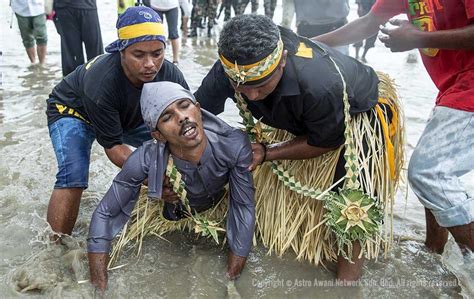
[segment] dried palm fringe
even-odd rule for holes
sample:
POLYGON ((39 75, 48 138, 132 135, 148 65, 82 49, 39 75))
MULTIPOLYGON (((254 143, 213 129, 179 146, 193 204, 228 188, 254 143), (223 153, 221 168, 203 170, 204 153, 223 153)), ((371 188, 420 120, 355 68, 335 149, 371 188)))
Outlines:
MULTIPOLYGON (((334 261, 337 257, 336 241, 323 221, 324 211, 322 202, 298 194, 290 190, 273 174, 269 165, 264 164, 254 174, 256 192, 257 236, 268 249, 269 254, 274 251, 279 257, 289 250, 293 251, 299 260, 304 260, 317 265, 326 261, 334 261)), ((352 122, 356 148, 359 155, 359 164, 363 170, 359 179, 363 187, 370 195, 378 198, 384 210, 385 218, 383 233, 365 245, 366 258, 377 258, 382 247, 387 254, 393 239, 392 217, 393 203, 401 168, 404 162, 403 146, 404 142, 403 116, 392 80, 386 74, 378 73, 380 79, 379 88, 379 95, 386 99, 396 107, 399 119, 396 135, 391 138, 395 151, 396 180, 391 180, 386 151, 383 145, 383 133, 378 121, 374 127, 370 120, 378 117, 374 109, 369 113, 363 113, 353 117, 352 122), (365 139, 370 149, 364 154, 362 145, 365 139)), ((125 247, 129 244, 137 248, 137 254, 141 253, 141 247, 144 237, 150 235, 161 237, 168 232, 194 229, 194 223, 187 219, 176 221, 168 221, 162 217, 162 201, 148 201, 143 192, 132 214, 131 219, 113 248, 109 265, 116 261, 125 247)), ((343 149, 341 148, 314 159, 294 161, 281 161, 288 170, 300 181, 306 185, 325 190, 332 185, 337 161, 343 149)), ((204 213, 208 219, 218 221, 224 226, 223 222, 227 212, 227 194, 224 199, 213 209, 204 213)), ((268 138, 271 143, 288 140, 295 137, 283 130, 273 130, 268 138)), ((384 118, 389 119, 386 113, 384 118)))
MULTIPOLYGON (((140 255, 144 237, 152 235, 162 238, 164 234, 175 231, 194 231, 195 222, 188 218, 182 219, 178 221, 170 221, 164 218, 162 214, 164 204, 162 200, 152 200, 147 198, 146 190, 142 190, 140 197, 132 213, 130 220, 124 228, 121 234, 114 244, 109 263, 109 268, 114 265, 119 258, 123 250, 130 246, 136 249, 136 256, 140 255)), ((213 208, 201 214, 208 220, 219 222, 221 227, 225 227, 224 221, 227 214, 228 196, 226 191, 223 196, 223 200, 213 208)))
MULTIPOLYGON (((277 179, 268 165, 263 165, 254 176, 256 189, 258 237, 268 249, 269 253, 273 251, 280 256, 289 250, 293 251, 296 255, 298 260, 305 260, 317 265, 325 261, 334 261, 337 257, 337 247, 334 237, 326 226, 323 219, 324 214, 323 203, 300 195, 285 188, 282 182, 277 179)), ((369 113, 362 113, 352 118, 351 124, 353 128, 354 140, 359 159, 358 163, 361 168, 359 179, 362 187, 371 197, 378 198, 385 216, 384 226, 380 235, 364 244, 366 258, 372 259, 378 256, 383 247, 385 255, 389 250, 393 237, 392 217, 393 201, 397 187, 401 169, 404 162, 404 138, 403 117, 393 83, 387 75, 379 73, 380 82, 379 87, 380 96, 387 99, 397 110, 399 119, 396 133, 391 139, 395 152, 395 166, 396 180, 391 180, 386 150, 384 146, 382 127, 379 122, 370 121, 379 117, 373 108, 369 113), (370 148, 364 153, 363 147, 364 141, 370 148)), ((301 183, 323 190, 329 188, 333 182, 337 162, 343 147, 317 158, 297 161, 283 161, 286 167, 301 183)), ((272 143, 288 140, 294 137, 286 131, 277 130, 269 134, 272 143)), ((389 119, 385 111, 385 119, 389 119)))

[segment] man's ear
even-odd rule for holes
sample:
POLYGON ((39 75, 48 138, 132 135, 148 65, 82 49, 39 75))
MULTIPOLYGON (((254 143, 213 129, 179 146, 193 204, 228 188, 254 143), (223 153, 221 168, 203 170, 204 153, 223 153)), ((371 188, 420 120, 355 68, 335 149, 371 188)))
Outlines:
POLYGON ((165 137, 157 130, 152 132, 151 131, 151 136, 155 139, 161 142, 165 142, 167 141, 165 137))
POLYGON ((202 116, 201 107, 200 103, 196 101, 195 106, 198 110, 199 119, 202 121, 202 116))
POLYGON ((281 68, 283 69, 286 65, 286 60, 288 55, 288 51, 286 50, 284 50, 282 54, 280 65, 281 68))

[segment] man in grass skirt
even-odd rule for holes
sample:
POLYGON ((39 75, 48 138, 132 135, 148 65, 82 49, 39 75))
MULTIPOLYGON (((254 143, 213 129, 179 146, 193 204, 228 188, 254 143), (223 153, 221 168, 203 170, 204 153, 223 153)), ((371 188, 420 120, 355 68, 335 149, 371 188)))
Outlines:
POLYGON ((221 33, 218 45, 219 58, 203 81, 195 95, 203 108, 215 114, 222 113, 226 98, 233 98, 237 103, 248 132, 257 139, 252 145, 253 155, 251 170, 263 165, 255 176, 257 193, 257 230, 266 246, 281 242, 275 249, 279 255, 291 247, 299 257, 317 263, 338 259, 337 278, 345 280, 355 280, 360 278, 364 254, 369 257, 375 257, 381 241, 379 229, 383 222, 383 214, 387 204, 393 197, 402 160, 402 132, 395 92, 388 78, 377 74, 373 69, 324 45, 301 37, 287 29, 276 26, 268 17, 255 15, 241 15, 226 23, 221 33), (292 196, 296 196, 288 205, 300 201, 302 206, 287 213, 285 206, 269 211, 269 201, 275 206, 292 196), (332 156, 331 161, 318 169, 298 166, 325 159, 332 156), (258 123, 252 127, 250 115, 268 126, 277 129, 265 138, 265 129, 258 123), (268 185, 272 173, 276 173, 282 184, 268 185), (325 175, 331 177, 324 183, 310 183, 325 175), (306 183, 298 179, 305 174, 314 174, 306 183), (306 240, 311 234, 313 239, 303 244, 298 240, 306 240), (302 216, 308 209, 313 210, 309 216, 302 216), (326 194, 325 189, 341 192, 326 194), (286 221, 278 215, 285 214, 286 221), (279 131, 287 135, 283 139, 279 131), (305 228, 311 221, 315 224, 305 228), (283 185, 294 191, 289 192, 283 185), (273 222, 267 219, 278 219, 273 222))

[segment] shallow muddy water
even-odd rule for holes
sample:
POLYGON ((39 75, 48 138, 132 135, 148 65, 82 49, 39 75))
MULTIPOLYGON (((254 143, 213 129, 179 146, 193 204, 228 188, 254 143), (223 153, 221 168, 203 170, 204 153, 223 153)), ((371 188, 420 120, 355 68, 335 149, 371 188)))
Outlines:
MULTIPOLYGON (((91 213, 107 189, 118 169, 109 162, 99 145, 94 144, 90 172, 90 186, 83 196, 80 213, 73 236, 60 246, 47 244, 48 227, 44 220, 56 169, 56 163, 46 125, 45 100, 51 90, 61 79, 59 38, 52 23, 48 22, 49 41, 46 67, 31 66, 24 51, 16 23, 9 29, 11 16, 7 0, 0 0, 3 8, 0 12, 0 49, 2 53, 0 64, 2 79, 0 104, 0 297, 14 297, 35 298, 44 297, 69 298, 92 297, 95 293, 87 282, 88 274, 84 251, 84 244, 91 213)), ((430 254, 424 248, 424 209, 409 189, 403 184, 396 200, 394 220, 395 245, 389 256, 365 264, 363 277, 358 285, 342 288, 333 282, 335 266, 319 267, 296 261, 293 253, 280 257, 268 254, 261 244, 254 247, 242 276, 232 285, 225 279, 226 251, 208 239, 195 239, 195 235, 181 234, 170 234, 167 241, 156 238, 145 239, 142 255, 137 259, 130 251, 117 264, 126 266, 110 272, 108 298, 151 297, 181 298, 186 297, 200 298, 311 297, 340 298, 348 297, 359 298, 373 297, 394 298, 440 298, 474 296, 474 273, 472 257, 463 258, 451 239, 443 256, 430 254)), ((374 69, 385 71, 395 79, 404 104, 406 120, 408 158, 416 144, 434 103, 436 89, 426 73, 420 59, 417 63, 406 63, 408 53, 392 54, 378 43, 368 54, 368 62, 374 69)), ((180 67, 193 90, 199 86, 201 80, 216 59, 216 38, 207 38, 203 32, 200 38, 183 42, 180 67)), ((115 39, 115 1, 99 0, 99 13, 105 46, 115 39)), ((223 116, 229 123, 236 124, 239 119, 233 105, 229 103, 223 116)), ((280 19, 282 7, 278 6, 275 21, 280 19)), ((471 185, 474 180, 467 178, 466 183, 471 185)), ((351 16, 356 16, 353 8, 351 16)))

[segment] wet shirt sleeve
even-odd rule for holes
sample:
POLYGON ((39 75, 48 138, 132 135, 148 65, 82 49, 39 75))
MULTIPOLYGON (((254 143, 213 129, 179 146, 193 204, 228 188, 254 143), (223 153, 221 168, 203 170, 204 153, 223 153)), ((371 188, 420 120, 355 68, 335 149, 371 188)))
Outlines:
POLYGON ((203 80, 200 87, 194 94, 197 100, 200 104, 202 108, 210 112, 215 115, 222 113, 224 110, 225 103, 228 98, 232 98, 234 94, 234 91, 228 79, 225 74, 222 66, 220 61, 216 61, 212 68, 203 80))
POLYGON ((141 184, 147 176, 147 170, 145 162, 144 147, 141 147, 130 155, 119 174, 114 179, 112 185, 107 192, 92 215, 87 243, 88 252, 101 253, 109 253, 112 240, 118 234, 129 219, 132 211, 139 196, 141 184))
POLYGON ((229 179, 229 191, 230 193, 229 208, 227 220, 227 237, 231 250, 236 256, 247 257, 250 251, 252 243, 255 223, 255 211, 253 178, 251 173, 248 168, 252 161, 252 151, 248 138, 240 153, 236 165, 230 172, 229 179))

